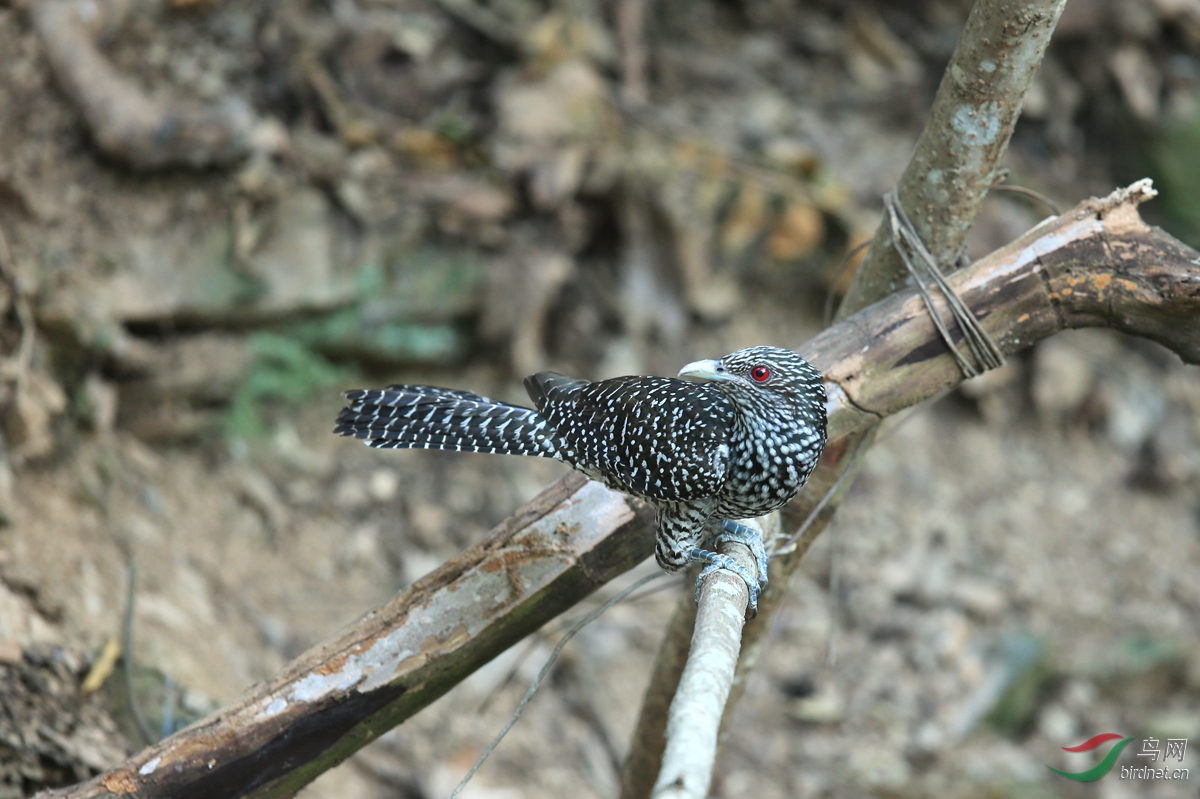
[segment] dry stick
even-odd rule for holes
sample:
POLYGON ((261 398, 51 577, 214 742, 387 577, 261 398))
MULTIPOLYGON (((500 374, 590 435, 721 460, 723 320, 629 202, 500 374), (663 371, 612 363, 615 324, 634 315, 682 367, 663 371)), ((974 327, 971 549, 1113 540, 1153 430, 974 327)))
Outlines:
POLYGON ((851 476, 857 473, 860 462, 868 447, 867 439, 860 439, 850 459, 850 465, 824 493, 793 534, 771 553, 773 558, 791 555, 799 549, 806 550, 811 543, 811 539, 806 539, 805 535, 819 517, 824 509, 838 494, 843 485, 847 485, 851 476))
MULTIPOLYGON (((1066 0, 976 0, 939 88, 928 121, 896 190, 901 204, 908 212, 918 236, 938 263, 953 263, 996 175, 1024 100, 1066 0)), ((880 226, 836 317, 842 319, 904 287, 907 271, 891 245, 886 224, 880 226)), ((664 744, 660 701, 647 695, 622 776, 621 799, 643 799, 648 795, 664 744)), ((800 549, 774 562, 772 584, 760 599, 759 620, 747 629, 729 708, 735 707, 747 674, 755 663, 804 552, 800 549)), ((804 519, 814 497, 848 472, 856 473, 857 462, 844 456, 874 438, 869 428, 827 450, 804 492, 792 504, 804 519)), ((690 630, 685 626, 688 608, 681 603, 669 628, 650 683, 658 690, 672 690, 683 667, 678 653, 690 630)), ((811 543, 838 506, 831 502, 818 516, 806 539, 811 543)), ((723 724, 726 729, 732 716, 728 709, 723 724)))
POLYGON ((516 679, 525 662, 537 650, 539 642, 538 637, 530 636, 525 641, 526 645, 519 655, 515 657, 504 678, 494 687, 488 693, 475 711, 475 715, 482 716, 491 708, 492 704, 516 679))
POLYGON ((621 97, 623 105, 629 108, 640 108, 645 105, 648 99, 647 56, 644 34, 644 0, 617 0, 615 9, 618 37, 621 49, 621 62, 622 76, 621 97))
POLYGON ((128 563, 128 579, 126 605, 122 628, 122 666, 127 704, 136 726, 145 744, 152 744, 160 737, 153 734, 145 717, 141 710, 135 690, 134 673, 133 634, 138 568, 136 558, 130 556, 128 563))
POLYGON ((836 267, 833 272, 833 278, 826 296, 822 318, 822 328, 828 327, 833 321, 836 312, 835 303, 837 299, 837 294, 836 290, 842 279, 854 256, 870 245, 870 240, 865 240, 848 250, 836 267))
POLYGON ((835 528, 834 532, 830 538, 829 579, 829 596, 828 631, 826 641, 825 663, 827 668, 831 670, 836 666, 836 649, 838 626, 838 605, 841 592, 841 550, 835 528))
POLYGON ((506 47, 518 50, 523 46, 520 33, 504 19, 493 11, 490 7, 486 7, 472 0, 435 0, 436 4, 446 12, 477 32, 506 47))
MULTIPOLYGON (((46 797, 85 797, 137 793, 138 797, 287 796, 439 697, 480 666, 605 583, 648 557, 653 547, 653 513, 646 507, 571 473, 467 551, 288 664, 276 678, 252 686, 236 701, 83 784, 42 794, 46 797)), ((1153 195, 1146 181, 1099 200, 1090 200, 946 278, 1008 355, 1068 327, 1107 326, 1160 342, 1191 363, 1200 363, 1200 253, 1140 221, 1135 205, 1153 195)), ((893 296, 823 332, 799 350, 827 376, 831 441, 825 458, 844 463, 851 460, 858 434, 888 416, 939 394, 963 379, 914 289, 893 296)), ((807 496, 784 509, 785 522, 794 526, 842 471, 819 468, 807 496)), ((760 598, 760 617, 744 629, 741 664, 746 664, 754 638, 766 627, 760 598)), ((801 551, 772 561, 773 578, 766 602, 801 551)), ((661 670, 651 676, 651 696, 670 697, 677 677, 664 688, 661 670)), ((829 503, 805 536, 808 540, 833 510, 829 503)))
MULTIPOLYGON (((715 571, 701 585, 691 643, 677 689, 669 708, 666 723, 666 738, 661 767, 652 795, 656 799, 704 799, 711 781, 721 722, 732 685, 740 649, 748 592, 743 581, 730 571, 715 571)), ((780 515, 776 513, 759 519, 741 520, 744 524, 758 529, 764 541, 777 541, 780 537, 780 515)), ((805 523, 785 545, 788 551, 794 551, 800 538, 827 501, 837 493, 842 484, 840 478, 824 495, 805 523)), ((732 556, 748 570, 756 567, 748 549, 740 543, 722 546, 724 553, 732 556)), ((860 445, 851 462, 857 462, 866 448, 860 445)))
MULTIPOLYGON (((674 590, 679 590, 680 586, 677 580, 653 587, 639 594, 629 597, 628 601, 631 604, 642 601, 665 591, 674 590)), ((686 582, 686 576, 683 581, 686 582)))
POLYGON ((17 392, 23 391, 32 358, 35 341, 36 327, 26 287, 18 275, 17 267, 2 226, 0 229, 0 280, 7 284, 11 292, 21 334, 16 356, 9 358, 0 358, 0 380, 12 380, 17 392))
MULTIPOLYGON (((857 475, 863 458, 872 440, 866 436, 859 440, 855 453, 851 455, 850 465, 824 495, 790 539, 773 553, 778 556, 789 555, 802 545, 805 552, 816 537, 805 539, 805 534, 827 504, 843 485, 849 486, 851 478, 857 475)), ((836 644, 838 628, 837 617, 841 580, 841 550, 835 528, 830 542, 829 583, 829 630, 826 641, 826 667, 832 670, 836 665, 836 644)), ((890 438, 915 415, 935 405, 953 389, 946 389, 920 406, 909 409, 886 420, 894 423, 888 425, 880 441, 890 438)))
MULTIPOLYGON (((655 784, 653 795, 656 799, 702 799, 707 793, 711 779, 720 722, 736 666, 749 596, 745 582, 730 570, 718 570, 706 577, 700 585, 693 639, 677 691, 668 711, 667 739, 662 768, 655 784)), ((749 548, 742 544, 730 542, 720 549, 752 573, 757 566, 749 548)), ((757 524, 758 520, 744 520, 743 524, 757 524)))

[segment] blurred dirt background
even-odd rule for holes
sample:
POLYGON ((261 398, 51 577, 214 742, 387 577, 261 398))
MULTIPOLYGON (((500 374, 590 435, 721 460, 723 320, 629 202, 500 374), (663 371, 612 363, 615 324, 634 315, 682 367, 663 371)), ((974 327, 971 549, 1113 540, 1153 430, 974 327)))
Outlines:
MULTIPOLYGON (((431 381, 522 402, 521 376, 546 367, 595 379, 626 373, 673 374, 682 363, 757 342, 793 346, 815 333, 850 276, 838 262, 874 231, 880 203, 904 165, 969 8, 963 0, 610 0, 84 0, 40 3, 0 0, 0 786, 0 798, 81 780, 145 744, 131 706, 154 738, 213 709, 466 546, 563 472, 557 463, 437 453, 376 452, 329 434, 345 387, 431 381), (134 563, 133 669, 117 662, 134 563)), ((889 426, 834 525, 813 551, 743 704, 713 792, 720 797, 1195 797, 1200 773, 1186 783, 1068 782, 1044 768, 1085 769, 1095 758, 1060 751, 1099 732, 1190 739, 1185 767, 1200 767, 1200 372, 1155 346, 1091 330, 1064 334, 889 426)), ((1070 0, 1009 151, 1010 180, 1069 204, 1149 174, 1164 193, 1145 213, 1194 245, 1200 240, 1200 11, 1196 0, 1070 0)), ((660 634, 682 584, 618 607, 581 634, 529 711, 468 790, 467 797, 610 797, 660 634)), ((306 789, 307 797, 444 797, 509 714, 563 623, 512 649, 431 708, 306 789)), ((1016 236, 1049 212, 1034 199, 996 192, 970 238, 976 258, 1016 236)))

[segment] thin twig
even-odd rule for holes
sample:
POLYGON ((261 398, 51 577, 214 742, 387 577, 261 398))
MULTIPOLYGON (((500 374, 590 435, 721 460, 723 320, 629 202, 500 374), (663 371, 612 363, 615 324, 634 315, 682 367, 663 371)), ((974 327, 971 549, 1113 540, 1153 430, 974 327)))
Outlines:
MULTIPOLYGON (((541 630, 537 638, 530 636, 526 646, 510 665, 509 669, 504 678, 488 693, 475 712, 479 715, 485 714, 498 696, 513 682, 526 660, 536 651, 539 638, 552 638, 575 624, 573 621, 571 624, 553 624, 554 630, 541 630)), ((627 596, 626 601, 630 604, 634 604, 664 591, 678 589, 678 580, 673 580, 666 583, 653 586, 640 593, 627 596)))
POLYGON ((668 583, 656 586, 638 594, 629 597, 629 603, 632 604, 642 601, 665 591, 674 590, 678 589, 679 585, 678 581, 670 581, 668 583))
MULTIPOLYGON (((767 190, 781 195, 794 196, 818 205, 812 184, 803 180, 791 171, 743 152, 732 151, 708 138, 703 129, 673 120, 667 121, 651 117, 644 106, 627 104, 622 97, 615 106, 625 119, 637 127, 674 144, 686 143, 698 146, 699 153, 718 160, 734 174, 767 190)), ((704 177, 707 173, 704 167, 677 161, 671 165, 675 173, 704 177)))
POLYGON ((834 278, 827 293, 824 307, 822 328, 829 327, 833 322, 836 312, 835 303, 837 296, 836 289, 842 279, 843 274, 855 255, 860 252, 872 243, 868 238, 846 252, 835 269, 834 278))
POLYGON ((33 353, 35 341, 36 327, 28 296, 24 286, 17 273, 15 261, 2 227, 0 227, 0 279, 9 286, 21 331, 16 357, 1 361, 4 370, 0 377, 11 378, 17 391, 23 390, 33 353))
POLYGON ((515 657, 503 679, 498 682, 488 693, 475 711, 475 715, 483 715, 489 710, 493 703, 500 695, 516 678, 525 662, 537 649, 540 636, 531 636, 526 640, 526 645, 520 653, 515 657))
POLYGON ((618 35, 621 47, 622 85, 622 100, 628 107, 640 108, 648 101, 647 60, 644 32, 644 0, 617 0, 615 9, 618 35))
POLYGON ((1053 215, 1057 216, 1061 215, 1061 210, 1057 204, 1047 196, 1030 188, 1021 186, 1002 183, 992 185, 991 190, 1018 194, 1032 198, 1043 204, 1052 211, 1053 215))
POLYGON ((841 550, 836 533, 836 526, 831 531, 829 537, 830 541, 829 614, 829 629, 826 642, 826 666, 832 670, 836 664, 836 646, 838 626, 838 616, 837 612, 840 594, 841 576, 841 550))
POLYGON ((135 603, 138 568, 136 559, 131 555, 129 559, 126 607, 123 623, 123 650, 122 665, 128 706, 139 732, 146 744, 152 744, 158 740, 151 731, 149 725, 138 704, 134 688, 134 679, 133 632, 135 603))
POLYGON ((436 4, 449 14, 472 29, 497 43, 506 47, 519 50, 522 44, 520 35, 503 19, 490 9, 472 0, 435 0, 436 4))

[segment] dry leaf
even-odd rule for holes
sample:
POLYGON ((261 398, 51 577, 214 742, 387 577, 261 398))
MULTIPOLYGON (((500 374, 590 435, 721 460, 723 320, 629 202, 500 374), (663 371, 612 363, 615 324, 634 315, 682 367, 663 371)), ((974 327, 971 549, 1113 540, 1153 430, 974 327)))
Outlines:
POLYGON ((778 260, 795 260, 803 257, 817 247, 824 237, 825 225, 823 216, 815 207, 805 201, 793 201, 784 210, 777 221, 768 240, 768 252, 771 258, 778 260))

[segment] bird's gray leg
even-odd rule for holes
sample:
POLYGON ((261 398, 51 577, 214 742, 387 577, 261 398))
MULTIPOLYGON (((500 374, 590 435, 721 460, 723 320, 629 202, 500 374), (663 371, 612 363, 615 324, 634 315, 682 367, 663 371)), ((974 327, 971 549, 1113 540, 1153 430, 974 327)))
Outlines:
POLYGON ((696 597, 699 598, 701 584, 704 578, 713 571, 720 569, 732 572, 741 578, 746 584, 749 591, 749 602, 750 618, 754 618, 757 614, 757 602, 760 591, 759 584, 750 571, 728 555, 695 547, 689 553, 689 562, 702 562, 707 564, 698 577, 696 584, 696 597))
POLYGON ((714 547, 727 541, 739 542, 747 546, 751 551, 757 563, 759 588, 764 591, 768 584, 768 558, 762 536, 758 529, 732 520, 721 521, 722 531, 711 540, 714 547))
MULTIPOLYGON (((751 617, 757 613, 757 600, 760 593, 760 581, 746 568, 729 556, 697 546, 703 541, 708 517, 707 509, 684 503, 664 503, 657 508, 657 536, 655 553, 657 562, 667 572, 676 572, 691 563, 707 564, 696 583, 697 596, 701 580, 715 569, 724 569, 730 571, 742 578, 749 590, 751 617)), ((765 582, 766 561, 761 539, 753 529, 733 522, 723 522, 721 531, 713 540, 718 544, 723 540, 736 540, 748 545, 758 562, 758 570, 765 582), (727 525, 733 525, 732 531, 727 525)))
POLYGON ((697 597, 699 596, 700 584, 704 577, 718 569, 723 569, 733 572, 743 579, 749 591, 749 610, 753 619, 757 613, 757 599, 768 583, 767 572, 767 557, 761 534, 756 529, 731 520, 722 520, 721 525, 722 531, 710 539, 708 543, 714 548, 724 542, 731 541, 742 543, 748 547, 756 561, 758 575, 757 579, 744 567, 729 556, 695 546, 689 554, 689 560, 707 564, 698 577, 696 587, 697 597))

